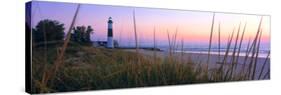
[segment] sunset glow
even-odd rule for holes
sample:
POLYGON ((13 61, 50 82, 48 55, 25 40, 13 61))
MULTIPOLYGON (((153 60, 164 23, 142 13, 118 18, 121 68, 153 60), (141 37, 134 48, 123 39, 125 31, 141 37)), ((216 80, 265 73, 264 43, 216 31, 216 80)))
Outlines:
MULTIPOLYGON (((211 12, 184 11, 180 10, 168 10, 158 9, 142 8, 120 7, 110 6, 92 5, 82 4, 76 23, 76 25, 84 25, 86 26, 91 25, 94 29, 94 33, 91 38, 93 41, 100 40, 106 40, 107 22, 108 17, 112 17, 113 21, 113 27, 114 39, 118 40, 121 45, 129 45, 134 43, 133 26, 133 20, 132 13, 134 9, 136 13, 136 20, 138 36, 140 45, 151 45, 153 41, 153 30, 155 26, 156 32, 156 39, 159 46, 168 44, 167 30, 172 36, 175 32, 177 28, 178 32, 178 43, 182 38, 186 45, 199 44, 197 43, 207 44, 209 40, 209 37, 211 29, 212 17, 213 13, 211 12)), ((263 16, 262 25, 262 39, 261 43, 264 44, 269 45, 270 37, 270 16, 239 14, 215 13, 214 31, 213 38, 213 43, 217 43, 218 33, 218 25, 220 22, 221 28, 221 42, 226 43, 229 36, 235 27, 235 34, 237 33, 240 22, 241 24, 240 29, 240 33, 242 33, 245 23, 247 23, 246 30, 244 37, 245 41, 243 43, 247 43, 249 39, 253 39, 257 31, 259 23, 263 16)), ((67 31, 70 25, 77 4, 67 3, 58 3, 54 4, 47 2, 34 2, 33 5, 32 11, 33 22, 32 26, 34 27, 41 20, 46 19, 50 19, 57 20, 65 24, 65 31, 67 31)))

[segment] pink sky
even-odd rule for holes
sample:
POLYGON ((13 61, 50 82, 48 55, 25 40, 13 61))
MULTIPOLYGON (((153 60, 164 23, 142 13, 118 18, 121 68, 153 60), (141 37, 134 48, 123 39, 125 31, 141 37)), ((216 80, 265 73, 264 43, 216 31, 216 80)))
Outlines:
MULTIPOLYGON (((196 44, 200 43, 204 44, 208 43, 209 39, 213 13, 211 12, 188 11, 176 10, 159 9, 143 8, 139 8, 111 6, 96 5, 86 4, 82 4, 77 20, 76 25, 90 25, 94 28, 94 32, 95 32, 92 36, 92 40, 106 40, 107 27, 107 23, 108 17, 112 16, 113 22, 113 27, 114 39, 118 40, 121 45, 133 44, 134 40, 133 23, 133 19, 132 15, 133 9, 135 9, 136 15, 137 30, 139 38, 140 44, 152 44, 153 40, 153 28, 156 27, 156 38, 158 44, 168 44, 167 29, 171 35, 175 33, 177 27, 178 31, 178 39, 184 39, 185 44, 196 44)), ((226 42, 234 27, 238 28, 240 21, 241 23, 241 33, 246 22, 247 26, 245 36, 245 42, 247 42, 249 38, 253 38, 257 30, 261 15, 232 14, 226 13, 216 13, 214 27, 214 36, 213 42, 217 41, 218 29, 218 23, 221 23, 221 38, 222 42, 226 42)), ((38 2, 37 0, 33 5, 32 11, 33 17, 33 28, 41 19, 50 19, 57 20, 65 24, 65 32, 69 27, 75 10, 78 4, 68 3, 38 2)), ((270 43, 270 16, 263 16, 262 27, 263 34, 262 37, 262 43, 270 43)))

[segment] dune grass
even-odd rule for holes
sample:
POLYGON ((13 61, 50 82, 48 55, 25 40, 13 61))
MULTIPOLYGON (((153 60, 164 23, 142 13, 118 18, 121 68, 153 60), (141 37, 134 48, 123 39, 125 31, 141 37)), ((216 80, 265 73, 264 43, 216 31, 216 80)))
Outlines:
MULTIPOLYGON (((264 79, 270 75, 270 71, 263 72, 269 58, 269 52, 261 71, 256 78, 257 61, 259 50, 261 35, 261 26, 262 19, 261 19, 257 33, 253 41, 249 41, 245 58, 243 64, 243 69, 238 72, 236 67, 238 60, 241 47, 243 41, 246 24, 240 37, 240 24, 235 38, 233 37, 235 33, 235 27, 233 30, 228 39, 226 51, 224 55, 218 55, 224 58, 221 60, 217 60, 221 65, 216 68, 209 69, 212 41, 214 31, 213 30, 215 18, 215 13, 214 13, 211 27, 207 62, 203 62, 201 61, 197 62, 190 59, 186 61, 183 57, 184 45, 183 38, 181 41, 181 49, 180 60, 174 55, 177 48, 177 37, 178 27, 172 37, 167 28, 167 37, 169 45, 169 55, 163 59, 157 56, 155 49, 156 47, 155 29, 154 27, 153 39, 154 47, 152 56, 147 55, 143 55, 139 52, 135 16, 135 11, 133 11, 134 30, 135 36, 136 52, 130 52, 120 49, 112 49, 92 47, 92 46, 76 44, 69 41, 70 36, 65 36, 67 37, 63 44, 56 46, 48 46, 48 51, 44 48, 39 47, 33 48, 32 65, 32 88, 32 92, 37 93, 72 91, 90 90, 107 89, 136 87, 153 86, 170 85, 181 84, 204 83, 215 82, 232 81, 245 80, 264 79), (234 42, 234 48, 232 48, 234 42), (230 57, 229 54, 233 54, 230 57)), ((221 44, 220 37, 220 22, 219 25, 219 42, 218 40, 219 49, 221 44)), ((74 19, 72 25, 73 26, 75 19, 74 19)), ((76 19, 77 12, 75 16, 76 19)))
MULTIPOLYGON (((110 50, 103 48, 94 48, 90 46, 71 46, 66 49, 63 64, 60 69, 46 85, 43 85, 41 81, 42 73, 47 72, 42 69, 45 63, 46 68, 50 68, 55 64, 52 64, 55 57, 51 57, 46 64, 43 60, 43 57, 39 57, 43 51, 43 49, 39 48, 35 50, 33 58, 33 82, 35 86, 33 86, 33 91, 37 93, 52 92, 71 91, 86 90, 109 89, 116 88, 139 87, 147 86, 168 85, 177 84, 196 83, 209 82, 204 79, 197 76, 201 72, 195 71, 192 62, 185 62, 186 64, 180 64, 179 61, 169 61, 165 59, 157 58, 153 60, 151 56, 141 56, 135 57, 135 52, 129 52, 121 50, 116 49, 110 50), (141 59, 141 64, 137 64, 135 63, 137 59, 141 59)), ((48 56, 52 56, 56 55, 56 47, 48 48, 48 56)))

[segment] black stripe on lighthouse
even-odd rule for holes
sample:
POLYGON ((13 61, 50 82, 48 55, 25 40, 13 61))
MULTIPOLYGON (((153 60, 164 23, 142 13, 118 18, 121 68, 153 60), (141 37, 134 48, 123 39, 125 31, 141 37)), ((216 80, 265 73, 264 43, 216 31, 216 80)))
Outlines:
POLYGON ((111 37, 113 37, 113 32, 112 28, 110 28, 112 29, 108 28, 108 35, 106 36, 111 37))
POLYGON ((108 37, 113 37, 113 29, 111 28, 113 28, 112 24, 113 24, 112 18, 110 17, 109 16, 108 25, 108 37))

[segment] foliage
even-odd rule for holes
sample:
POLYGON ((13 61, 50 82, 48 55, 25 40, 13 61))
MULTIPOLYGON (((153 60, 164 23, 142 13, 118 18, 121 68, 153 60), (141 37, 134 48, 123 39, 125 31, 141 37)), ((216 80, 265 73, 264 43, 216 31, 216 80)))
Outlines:
POLYGON ((64 24, 60 23, 59 21, 46 19, 45 20, 41 20, 36 26, 36 27, 32 29, 32 37, 34 42, 37 43, 42 43, 44 41, 62 41, 64 37, 64 24))
POLYGON ((84 26, 76 26, 78 27, 74 27, 73 30, 72 34, 71 35, 71 40, 78 43, 91 43, 91 41, 90 37, 91 33, 93 33, 94 30, 93 30, 91 26, 88 26, 87 28, 84 26))

